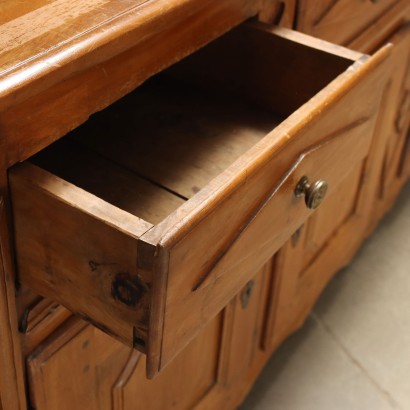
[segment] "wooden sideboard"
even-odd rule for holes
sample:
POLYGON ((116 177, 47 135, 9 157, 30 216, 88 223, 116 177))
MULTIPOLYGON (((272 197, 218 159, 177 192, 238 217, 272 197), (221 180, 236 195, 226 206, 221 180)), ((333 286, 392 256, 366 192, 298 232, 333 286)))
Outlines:
POLYGON ((410 3, 406 0, 275 1, 271 0, 125 0, 38 0, 26 3, 4 0, 0 9, 0 410, 29 409, 233 409, 240 404, 273 351, 301 325, 329 279, 348 262, 393 202, 410 174, 410 3))

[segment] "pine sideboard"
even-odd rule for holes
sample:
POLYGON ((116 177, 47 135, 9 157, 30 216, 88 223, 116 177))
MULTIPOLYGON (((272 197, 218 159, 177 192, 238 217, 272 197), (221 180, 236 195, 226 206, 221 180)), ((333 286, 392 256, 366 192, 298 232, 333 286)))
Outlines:
POLYGON ((326 284, 352 257, 391 206, 410 174, 410 2, 406 0, 69 0, 4 1, 0 8, 0 410, 129 409, 234 409, 241 403, 269 357, 286 338, 301 326, 326 284))

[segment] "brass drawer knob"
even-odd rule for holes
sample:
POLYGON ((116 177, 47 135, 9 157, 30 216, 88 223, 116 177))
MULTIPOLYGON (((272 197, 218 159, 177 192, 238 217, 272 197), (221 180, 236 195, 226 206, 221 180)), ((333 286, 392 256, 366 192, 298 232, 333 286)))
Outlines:
POLYGON ((319 180, 311 184, 307 176, 303 176, 296 186, 295 191, 295 196, 298 197, 304 196, 307 208, 312 209, 316 209, 323 201, 326 195, 328 187, 328 183, 323 180, 319 180))

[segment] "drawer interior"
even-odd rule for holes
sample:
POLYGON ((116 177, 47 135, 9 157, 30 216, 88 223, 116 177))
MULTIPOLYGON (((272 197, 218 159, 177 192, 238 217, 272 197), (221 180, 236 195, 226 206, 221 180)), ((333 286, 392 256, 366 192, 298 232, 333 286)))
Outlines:
POLYGON ((281 121, 274 113, 237 100, 228 95, 212 93, 173 78, 154 78, 135 92, 101 113, 93 116, 88 123, 33 157, 31 162, 114 205, 127 211, 153 224, 159 223, 228 167, 261 139, 281 121))
POLYGON ((245 153, 257 148, 258 143, 284 119, 323 88, 352 63, 348 56, 330 53, 297 42, 287 36, 290 32, 284 32, 282 36, 274 36, 263 31, 240 27, 163 73, 151 79, 132 93, 106 109, 94 115, 83 125, 30 159, 32 163, 122 209, 154 225, 164 220, 185 201, 191 198, 214 179, 224 172, 245 153))

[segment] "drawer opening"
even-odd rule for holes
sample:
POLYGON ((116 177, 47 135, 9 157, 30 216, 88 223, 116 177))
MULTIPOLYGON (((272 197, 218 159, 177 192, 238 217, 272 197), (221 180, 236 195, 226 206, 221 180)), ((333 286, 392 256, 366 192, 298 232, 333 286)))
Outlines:
POLYGON ((156 225, 178 208, 184 201, 190 199, 214 178, 226 170, 230 165, 259 141, 281 121, 273 114, 222 94, 218 95, 174 79, 163 77, 148 82, 135 92, 108 109, 94 116, 86 124, 31 158, 30 162, 124 210, 156 225))
POLYGON ((32 163, 124 210, 154 225, 161 222, 187 200, 191 198, 254 146, 287 117, 351 64, 350 59, 301 44, 286 36, 291 32, 285 31, 283 36, 275 36, 263 30, 246 27, 238 28, 161 74, 154 77, 136 90, 103 111, 92 116, 85 124, 30 159, 32 163))

